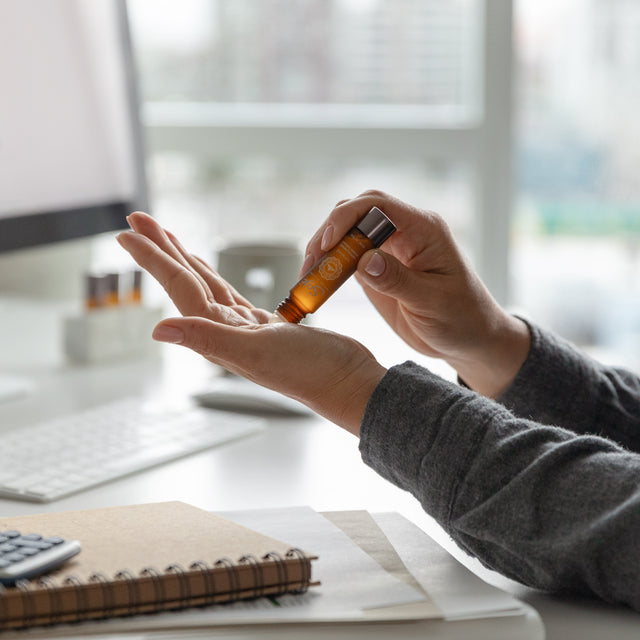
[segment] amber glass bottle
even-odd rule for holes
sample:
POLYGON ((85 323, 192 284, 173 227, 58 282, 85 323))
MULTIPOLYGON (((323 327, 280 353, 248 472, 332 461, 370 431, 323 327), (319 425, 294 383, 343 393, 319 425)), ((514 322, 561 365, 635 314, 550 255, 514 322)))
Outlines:
POLYGON ((280 303, 274 313, 273 322, 284 321, 294 323, 298 323, 308 314, 316 311, 355 271, 360 258, 367 250, 378 247, 396 230, 395 226, 381 210, 374 206, 366 216, 343 237, 339 243, 321 258, 301 279, 290 291, 288 297, 280 303))

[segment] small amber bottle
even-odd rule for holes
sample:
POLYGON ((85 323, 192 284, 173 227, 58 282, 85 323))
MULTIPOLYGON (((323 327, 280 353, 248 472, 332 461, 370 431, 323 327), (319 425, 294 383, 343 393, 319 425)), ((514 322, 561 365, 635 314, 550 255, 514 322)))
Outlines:
POLYGON ((127 302, 132 305, 140 305, 142 300, 142 291, 141 287, 142 277, 142 271, 136 268, 130 275, 130 280, 131 282, 129 290, 127 294, 127 302))
POLYGON ((316 311, 355 271, 360 257, 368 250, 378 247, 391 235, 395 232, 396 228, 389 218, 377 207, 373 207, 360 222, 349 231, 338 244, 322 257, 301 279, 290 291, 288 297, 278 305, 270 322, 285 322, 298 323, 308 314, 316 311))
POLYGON ((96 309, 104 305, 106 290, 106 280, 104 275, 87 274, 85 277, 86 287, 85 307, 88 311, 96 309))
POLYGON ((119 293, 120 287, 120 277, 119 273, 109 273, 106 275, 107 289, 105 301, 105 306, 118 306, 120 303, 120 297, 119 293))

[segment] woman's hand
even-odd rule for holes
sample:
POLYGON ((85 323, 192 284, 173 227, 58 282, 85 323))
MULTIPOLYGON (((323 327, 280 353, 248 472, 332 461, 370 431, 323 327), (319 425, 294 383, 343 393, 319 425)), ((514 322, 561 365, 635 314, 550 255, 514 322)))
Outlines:
POLYGON ((398 229, 384 245, 384 250, 368 251, 359 262, 357 276, 367 295, 387 322, 408 344, 421 353, 446 360, 470 387, 490 397, 496 397, 510 384, 524 361, 529 349, 529 332, 524 322, 505 312, 496 302, 462 255, 445 221, 436 213, 416 208, 380 191, 368 191, 355 198, 339 202, 308 244, 303 271, 329 249, 375 205, 388 215, 398 229))
POLYGON ((373 390, 386 371, 363 345, 352 339, 319 329, 285 323, 268 324, 271 313, 255 307, 201 260, 186 252, 174 236, 163 229, 147 214, 136 212, 127 218, 133 231, 121 233, 117 240, 140 265, 159 281, 184 317, 164 320, 154 330, 153 337, 157 340, 183 345, 192 349, 212 362, 246 378, 298 400, 325 417, 357 435, 367 402, 373 390))

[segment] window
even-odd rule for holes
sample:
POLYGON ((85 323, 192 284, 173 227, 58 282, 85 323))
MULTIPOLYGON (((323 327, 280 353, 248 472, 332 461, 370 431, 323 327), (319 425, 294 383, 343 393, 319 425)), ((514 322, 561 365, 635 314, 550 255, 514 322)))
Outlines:
POLYGON ((408 201, 444 213, 458 237, 499 298, 506 298, 507 230, 509 194, 509 74, 501 73, 510 60, 511 4, 508 0, 458 0, 444 3, 439 0, 188 0, 178 3, 154 0, 130 0, 129 4, 138 56, 157 216, 170 218, 173 228, 199 242, 218 244, 238 239, 288 237, 304 242, 338 200, 372 187, 388 191, 408 201))
POLYGON ((512 264, 514 301, 533 316, 579 344, 616 352, 605 356, 637 367, 640 341, 640 199, 640 117, 640 3, 626 0, 596 0, 556 3, 521 0, 515 5, 518 65, 517 88, 518 195, 513 230, 512 264))
POLYGON ((374 186, 444 214, 493 294, 581 345, 614 350, 617 355, 637 352, 640 339, 640 305, 635 304, 640 286, 640 147, 633 142, 640 137, 640 5, 634 0, 569 0, 560 4, 544 0, 476 0, 182 0, 129 0, 142 84, 156 213, 209 254, 229 240, 286 236, 303 243, 337 200, 374 186))

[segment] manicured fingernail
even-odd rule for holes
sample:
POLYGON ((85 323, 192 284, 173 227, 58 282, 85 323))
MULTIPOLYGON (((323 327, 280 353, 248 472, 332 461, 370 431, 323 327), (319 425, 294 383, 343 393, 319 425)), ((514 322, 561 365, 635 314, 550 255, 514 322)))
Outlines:
POLYGON ((306 274, 313 264, 314 259, 312 254, 308 254, 305 258, 303 263, 300 269, 300 276, 306 274))
POLYGON ((157 341, 177 344, 181 344, 185 339, 184 332, 179 328, 166 325, 160 325, 155 328, 152 334, 152 338, 157 341))
POLYGON ((330 248, 333 236, 333 232, 334 230, 332 225, 328 225, 323 234, 321 241, 321 251, 325 251, 330 248))
POLYGON ((378 253, 374 253, 364 267, 364 271, 370 275, 376 277, 381 275, 385 271, 386 265, 384 258, 378 253))

